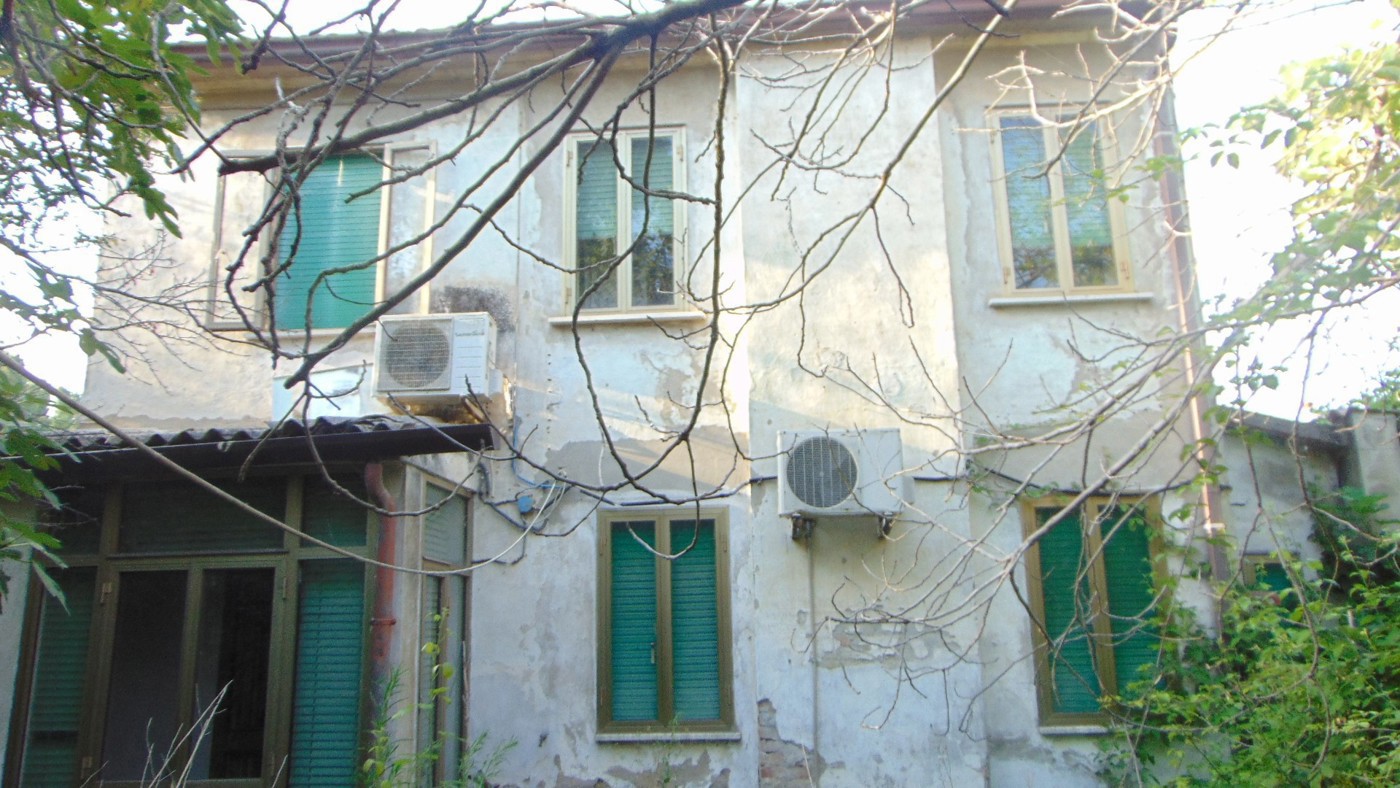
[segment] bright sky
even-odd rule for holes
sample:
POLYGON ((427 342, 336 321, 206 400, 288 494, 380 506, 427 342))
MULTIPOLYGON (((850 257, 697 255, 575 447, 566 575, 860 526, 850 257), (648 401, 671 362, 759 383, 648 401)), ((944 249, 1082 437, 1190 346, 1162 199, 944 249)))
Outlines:
MULTIPOLYGON (((1236 30, 1187 64, 1176 84, 1178 121, 1182 129, 1225 121, 1240 106, 1265 100, 1281 89, 1280 70, 1287 62, 1324 56, 1346 45, 1359 46, 1374 41, 1394 40, 1397 14, 1385 0, 1322 4, 1315 0, 1276 0, 1273 12, 1236 30)), ((1187 179, 1196 254, 1205 295, 1236 297, 1249 291, 1267 272, 1268 255, 1284 241, 1288 227, 1289 184, 1275 175, 1269 161, 1245 158, 1238 170, 1209 166, 1204 158, 1187 165, 1187 179)), ((1380 370, 1397 363, 1378 351, 1397 333, 1398 302, 1346 321, 1326 336, 1328 352, 1315 358, 1310 384, 1302 386, 1302 360, 1287 361, 1291 371, 1280 390, 1254 398, 1250 408, 1290 417, 1300 412, 1300 403, 1335 404, 1364 389, 1380 370)), ((71 389, 80 391, 84 372, 83 357, 69 337, 34 343, 21 352, 27 364, 50 380, 71 389)), ((1197 47, 1204 36, 1219 29, 1223 13, 1206 9, 1187 16, 1180 29, 1180 51, 1185 54, 1197 47)), ((1285 327, 1274 329, 1258 351, 1269 361, 1283 360, 1297 345, 1302 329, 1285 327)), ((440 14, 429 18, 442 23, 440 14)))
MULTIPOLYGON (((1182 129, 1224 122, 1241 106, 1262 102, 1283 90, 1281 70, 1285 64, 1324 57, 1342 49, 1395 40, 1398 14, 1385 0, 1321 3, 1316 0, 1283 0, 1189 62, 1175 83, 1179 124, 1182 129)), ((1297 190, 1272 170, 1272 162, 1261 156, 1242 159, 1239 169, 1209 166, 1207 155, 1187 165, 1186 182, 1198 270, 1204 294, 1231 298, 1247 294, 1267 276, 1269 256, 1287 239, 1290 221, 1286 209, 1297 190)), ((1322 352, 1315 354, 1304 386, 1307 360, 1298 352, 1306 327, 1302 325, 1275 326, 1263 341, 1248 349, 1269 365, 1282 363, 1288 368, 1277 391, 1263 391, 1249 400, 1248 408, 1284 417, 1306 416, 1311 406, 1337 405, 1369 387, 1383 369, 1400 365, 1400 360, 1385 354, 1386 343, 1396 336, 1400 298, 1391 297, 1332 327, 1321 336, 1322 352)), ((1180 30, 1178 55, 1185 57, 1221 25, 1222 11, 1202 10, 1187 17, 1180 30)))

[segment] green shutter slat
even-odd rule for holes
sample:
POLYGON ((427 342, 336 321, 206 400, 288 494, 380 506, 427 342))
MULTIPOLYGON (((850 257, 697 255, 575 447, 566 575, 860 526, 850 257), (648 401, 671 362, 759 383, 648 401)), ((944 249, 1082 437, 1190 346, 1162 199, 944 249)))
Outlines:
POLYGON ((466 501, 461 497, 431 485, 427 489, 427 506, 440 506, 427 514, 424 520, 423 551, 425 557, 452 565, 462 564, 465 557, 466 527, 466 501))
POLYGON ((94 604, 95 570, 84 568, 54 572, 54 576, 64 594, 69 609, 52 596, 46 596, 41 604, 40 640, 37 655, 21 784, 37 788, 67 788, 76 782, 78 760, 78 739, 85 685, 85 670, 94 604))
POLYGON ((612 523, 611 544, 611 632, 612 718, 617 721, 655 721, 659 717, 657 666, 653 659, 657 634, 656 573, 656 557, 632 537, 632 531, 649 545, 655 546, 655 525, 650 522, 612 523))
POLYGON ((671 522, 671 549, 678 552, 695 542, 688 552, 671 563, 671 582, 673 661, 673 693, 675 714, 678 721, 721 720, 721 700, 715 527, 713 520, 702 520, 697 533, 694 520, 671 522))
POLYGON ((342 786, 354 783, 361 730, 361 684, 366 626, 364 611, 364 569, 357 561, 311 561, 302 563, 292 728, 290 784, 294 786, 342 786))
POLYGON ((1143 677, 1143 668, 1155 666, 1158 654, 1158 639, 1156 629, 1150 623, 1155 599, 1153 583, 1149 528, 1142 511, 1105 510, 1102 519, 1102 532, 1105 539, 1103 551, 1104 568, 1109 595, 1109 603, 1117 692, 1121 693, 1132 682, 1143 677))
POLYGON ((1292 582, 1284 566, 1278 563, 1267 562, 1255 564, 1255 584, 1275 593, 1280 593, 1292 589, 1292 582))
MULTIPOLYGON (((119 539, 119 550, 130 553, 212 552, 257 549, 276 549, 283 545, 282 531, 253 517, 223 500, 192 485, 163 482, 127 484, 123 497, 123 516, 119 539)), ((220 482, 219 487, 263 512, 280 519, 284 515, 286 490, 284 479, 250 481, 242 484, 220 482)))
MULTIPOLYGON (((303 497, 302 532, 340 547, 361 547, 367 545, 367 520, 366 511, 361 505, 339 493, 321 478, 315 477, 307 479, 303 497)), ((338 476, 334 479, 342 487, 361 500, 368 500, 368 494, 361 479, 354 476, 338 476)))
MULTIPOLYGON (((1081 518, 1076 514, 1066 517, 1041 539, 1038 547, 1046 634, 1050 641, 1048 660, 1050 668, 1054 711, 1064 713, 1091 713, 1099 711, 1100 680, 1095 666, 1091 637, 1092 613, 1089 578, 1085 570, 1081 518)), ((1043 515, 1052 514, 1055 509, 1037 510, 1043 515)))
POLYGON ((1050 180, 1041 173, 1046 157, 1043 127, 1034 119, 1023 117, 1002 118, 1000 136, 1011 237, 1015 288, 1049 288, 1059 286, 1052 219, 1050 180))
MULTIPOLYGON (((614 158, 614 149, 606 143, 597 141, 581 141, 576 144, 577 167, 577 187, 575 211, 576 265, 579 269, 579 294, 583 293, 605 271, 601 268, 589 269, 590 265, 606 260, 617 253, 616 245, 618 209, 617 191, 618 175, 614 158)), ((617 307, 617 286, 615 275, 612 280, 596 290, 586 303, 588 307, 617 307)))
POLYGON ((311 291, 318 275, 326 270, 368 261, 378 254, 381 192, 377 190, 348 201, 350 195, 370 189, 382 180, 382 164, 372 156, 356 154, 330 158, 308 175, 300 190, 300 216, 290 216, 279 239, 280 262, 286 262, 296 243, 296 253, 291 265, 276 281, 275 312, 280 328, 306 328, 305 316, 308 298, 313 302, 312 328, 343 328, 367 312, 376 300, 377 265, 332 276, 311 291))

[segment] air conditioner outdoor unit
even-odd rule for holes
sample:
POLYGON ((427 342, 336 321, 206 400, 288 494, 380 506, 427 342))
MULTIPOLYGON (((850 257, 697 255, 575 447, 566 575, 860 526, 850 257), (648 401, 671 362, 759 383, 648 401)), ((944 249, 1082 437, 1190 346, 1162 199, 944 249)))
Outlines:
POLYGON ((493 396, 498 390, 495 362, 496 328, 490 314, 476 313, 390 316, 381 317, 376 341, 374 387, 375 395, 384 398, 392 397, 405 402, 448 401, 472 394, 480 396, 493 396))
POLYGON ((778 499, 780 514, 785 517, 812 519, 827 517, 873 516, 887 522, 897 514, 902 504, 899 493, 903 463, 899 429, 874 429, 870 430, 783 432, 779 434, 778 499))

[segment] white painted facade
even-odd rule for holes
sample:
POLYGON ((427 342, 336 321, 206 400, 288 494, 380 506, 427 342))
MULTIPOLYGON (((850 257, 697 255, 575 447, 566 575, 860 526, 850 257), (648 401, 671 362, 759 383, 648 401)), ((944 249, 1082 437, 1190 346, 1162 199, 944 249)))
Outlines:
MULTIPOLYGON (((1160 189, 1151 179, 1126 189, 1121 206, 1130 283, 1110 294, 1031 299, 1009 291, 1003 277, 990 127, 995 107, 1082 103, 1090 98, 1071 76, 1046 78, 1034 97, 1004 88, 1006 70, 1022 60, 1047 70, 1095 69, 1104 61, 1089 29, 1063 28, 1029 31, 989 48, 919 134, 914 134, 969 42, 939 30, 910 30, 893 48, 894 68, 854 88, 827 139, 855 153, 853 169, 877 167, 912 136, 874 220, 864 221, 802 297, 752 310, 787 293, 804 249, 872 195, 881 181, 777 170, 762 140, 782 138, 796 121, 785 96, 758 77, 790 67, 778 53, 748 54, 723 117, 715 118, 716 73, 699 63, 667 79, 657 94, 655 122, 678 133, 688 192, 713 194, 716 124, 724 130, 726 194, 748 191, 711 246, 713 218, 702 203, 688 204, 686 249, 698 295, 717 294, 721 354, 712 360, 674 336, 707 326, 705 303, 631 322, 586 315, 575 331, 568 319, 570 279, 488 232, 474 243, 402 311, 490 311, 498 327, 497 363, 506 388, 487 408, 492 423, 534 462, 565 480, 618 487, 603 500, 571 490, 555 501, 543 474, 498 452, 479 462, 460 454, 409 460, 408 467, 469 484, 473 560, 497 559, 472 572, 468 727, 494 743, 514 741, 495 779, 513 785, 749 785, 783 782, 764 770, 776 757, 822 786, 1096 785, 1099 731, 1040 724, 1030 618, 1016 588, 1024 589, 1022 482, 1072 492, 1111 474, 1110 490, 1160 494, 1162 512, 1196 504, 1181 451, 1194 438, 1188 412, 1173 412, 1185 387, 1179 364, 1094 431, 1019 450, 982 450, 1018 435, 1039 435, 1100 405, 1132 337, 1145 341, 1179 329, 1177 274, 1160 189), (735 731, 722 737, 654 736, 645 741, 603 741, 597 733, 598 512, 696 494, 721 492, 700 507, 727 519, 735 731), (777 508, 777 449, 782 431, 898 429, 904 449, 898 488, 907 498, 886 539, 873 518, 818 521, 809 540, 795 540, 777 508), (688 447, 669 453, 645 478, 646 492, 626 485, 599 432, 601 414, 620 455, 638 468, 649 465, 703 395, 688 447), (547 508, 514 510, 540 532, 524 534, 500 515, 525 493, 547 508), (1160 421, 1164 425, 1139 459, 1115 468, 1160 421)), ((147 362, 122 376, 94 362, 83 401, 123 425, 159 430, 267 423, 285 415, 288 398, 276 384, 293 370, 246 346, 218 340, 192 354, 179 345, 148 345, 147 362)), ((262 203, 261 182, 247 175, 218 179, 215 159, 204 157, 187 180, 165 184, 186 236, 167 243, 172 278, 210 277, 210 256, 236 254, 237 230, 262 203)), ((389 244, 417 233, 513 139, 502 133, 477 142, 483 150, 389 189, 381 232, 389 244)), ((561 149, 536 173, 497 219, 520 245, 552 260, 564 257, 565 154, 561 149)), ((374 331, 366 331, 321 366, 319 384, 351 390, 373 359, 374 331)), ((467 131, 463 120, 444 120, 387 142, 389 157, 419 157, 449 149, 467 131)), ((208 95, 204 122, 215 127, 269 95, 266 80, 208 95)), ((1201 518, 1165 520, 1169 572, 1190 574, 1201 518)), ((225 156, 273 149, 279 118, 242 124, 220 143, 225 156)), ((394 654, 415 665, 415 579, 398 589, 394 654)), ((463 230, 459 218, 392 262, 394 278, 413 271, 463 230)), ((1117 118, 1107 149, 1124 158, 1153 133, 1144 115, 1117 118)), ((309 415, 388 412, 363 385, 309 415)), ((601 124, 629 85, 621 75, 596 98, 587 119, 601 124)), ((134 251, 156 240, 152 227, 134 220, 120 226, 118 243, 134 251)), ((1209 614, 1210 592, 1188 579, 1179 600, 1209 614)), ((536 120, 514 103, 495 129, 524 131, 536 120)), ((400 482, 405 507, 417 505, 413 484, 400 482)))

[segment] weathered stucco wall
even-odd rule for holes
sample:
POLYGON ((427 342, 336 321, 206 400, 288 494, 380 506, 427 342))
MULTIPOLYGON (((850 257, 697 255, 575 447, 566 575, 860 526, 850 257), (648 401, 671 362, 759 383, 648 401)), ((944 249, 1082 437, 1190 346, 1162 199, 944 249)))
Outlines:
MULTIPOLYGON (((786 58, 754 56, 745 61, 725 118, 714 117, 715 73, 699 62, 668 78, 656 101, 656 122, 684 136, 687 189, 712 194, 716 145, 726 148, 725 194, 749 190, 714 247, 705 205, 688 205, 687 261, 697 295, 734 310, 719 320, 720 355, 712 359, 679 336, 704 320, 568 325, 568 274, 540 264, 491 231, 454 259, 407 311, 489 311, 499 327, 497 359, 508 389, 490 408, 497 427, 548 471, 596 490, 557 493, 525 462, 436 458, 419 463, 431 473, 472 480, 473 561, 491 561, 472 573, 469 719, 472 735, 489 734, 488 746, 514 741, 496 779, 519 785, 653 784, 669 773, 680 784, 965 785, 1081 785, 1094 781, 1095 739, 1047 735, 1037 725, 1029 616, 1008 585, 1023 535, 1018 512, 1001 487, 975 489, 961 453, 994 433, 1043 430, 1098 402, 1061 410, 1076 394, 1108 383, 1094 371, 1126 356, 1121 337, 1153 337, 1172 320, 1171 272, 1158 226, 1159 197, 1148 187, 1128 191, 1132 288, 1123 298, 1054 304, 1003 304, 986 110, 996 102, 1022 102, 997 76, 1020 52, 1063 65, 1087 50, 1063 36, 1023 39, 989 50, 928 126, 914 134, 956 60, 955 46, 919 35, 896 41, 892 69, 851 87, 841 116, 826 131, 826 146, 851 160, 839 172, 772 168, 773 145, 791 138, 790 93, 767 80, 792 68, 786 58), (600 743, 596 734, 599 487, 610 488, 607 507, 723 489, 704 509, 727 516, 737 741, 600 743), (809 539, 795 540, 777 508, 777 446, 783 431, 899 428, 903 510, 883 539, 872 517, 820 521, 809 539), (684 448, 660 455, 700 399, 707 403, 684 448), (905 158, 886 184, 877 170, 908 140, 905 158), (525 492, 546 508, 520 510, 514 501, 525 492), (642 493, 622 483, 645 468, 642 493), (859 219, 829 235, 838 217, 859 219)), ((234 344, 201 349, 147 347, 155 379, 91 370, 87 401, 104 413, 149 426, 268 421, 281 415, 273 385, 292 368, 234 344)), ((218 215, 213 161, 206 160, 189 181, 169 184, 187 234, 168 248, 181 276, 201 281, 258 205, 258 178, 230 179, 218 215)), ((464 156, 390 192, 389 239, 405 239, 447 212, 447 202, 516 140, 501 134, 482 139, 480 156, 464 156)), ((1154 422, 1178 388, 1168 383, 1044 465, 1042 480, 1072 488, 1110 465, 1154 422)), ((555 261, 563 258, 566 161, 559 150, 496 219, 523 248, 555 261)), ((1136 468, 1135 490, 1169 485, 1179 473, 1183 435, 1168 429, 1136 468)), ((396 156, 450 150, 470 129, 451 119, 387 143, 396 156)), ((394 258, 389 277, 398 282, 461 234, 470 216, 458 215, 417 252, 394 258)), ((372 358, 372 330, 327 362, 325 382, 353 379, 372 358)), ((1016 479, 1043 463, 1047 450, 988 455, 977 462, 1016 479)), ((557 97, 542 89, 533 104, 508 107, 500 128, 524 135, 557 97)), ((277 121, 268 119, 224 140, 230 151, 272 148, 277 121)), ((625 96, 612 84, 597 97, 587 120, 600 124, 625 96)), ((404 582, 395 597, 404 621, 417 612, 416 582, 404 582)), ((1051 79, 1046 95, 1083 101, 1074 81, 1051 79)), ((122 243, 132 250, 157 241, 154 229, 132 227, 122 243)), ((359 413, 385 407, 360 391, 342 403, 359 413)), ((395 657, 416 665, 410 629, 394 645, 395 657)), ((533 138, 514 156, 521 162, 542 143, 533 138)), ((230 115, 217 107, 206 114, 216 124, 230 115)), ((404 504, 418 505, 409 482, 404 504)), ((1084 63, 1102 65, 1089 47, 1084 63)))

